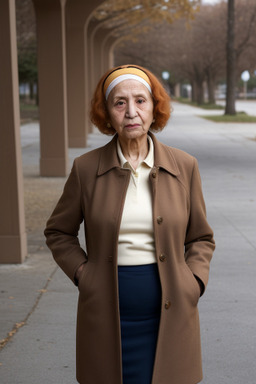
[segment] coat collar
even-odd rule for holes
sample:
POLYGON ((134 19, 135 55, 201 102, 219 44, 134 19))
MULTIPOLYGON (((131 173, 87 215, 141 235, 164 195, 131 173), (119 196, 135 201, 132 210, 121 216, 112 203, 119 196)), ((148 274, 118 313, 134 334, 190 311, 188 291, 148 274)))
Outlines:
POLYGON ((150 131, 149 134, 151 137, 153 141, 154 147, 154 165, 155 167, 164 169, 171 174, 177 177, 180 173, 175 157, 173 151, 171 147, 165 145, 156 139, 155 135, 153 135, 150 131))
MULTIPOLYGON (((154 165, 155 167, 164 169, 171 174, 175 176, 178 176, 180 172, 171 147, 165 145, 158 141, 154 135, 150 131, 148 135, 152 138, 154 146, 154 165)), ((120 163, 119 158, 117 152, 117 135, 115 135, 112 140, 103 147, 102 148, 99 162, 98 175, 101 175, 105 173, 114 168, 120 168, 120 163)))

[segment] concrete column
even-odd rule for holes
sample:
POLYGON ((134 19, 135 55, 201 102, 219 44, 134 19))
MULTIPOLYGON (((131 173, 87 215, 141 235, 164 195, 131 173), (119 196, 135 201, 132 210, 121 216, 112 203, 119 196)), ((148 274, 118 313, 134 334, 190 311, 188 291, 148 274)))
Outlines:
POLYGON ((20 144, 20 126, 19 105, 18 82, 17 57, 16 36, 15 5, 15 0, 0 0, 0 44, 1 48, 0 63, 0 173, 1 187, 0 192, 1 196, 0 201, 0 263, 21 263, 24 259, 27 253, 27 242, 25 228, 24 201, 22 171, 22 162, 20 144))
POLYGON ((88 75, 88 61, 87 54, 88 50, 87 43, 87 25, 93 11, 93 10, 105 0, 67 0, 66 7, 66 27, 67 49, 67 80, 68 114, 68 127, 69 147, 85 147, 87 142, 87 134, 90 130, 90 125, 88 117, 89 110, 88 89, 88 84, 90 76, 90 72, 88 75))
POLYGON ((99 24, 94 30, 92 34, 91 35, 91 51, 92 75, 91 80, 92 78, 92 82, 91 84, 93 92, 101 76, 104 74, 105 70, 103 69, 102 58, 102 42, 106 36, 107 35, 108 35, 110 31, 99 24))
POLYGON ((103 74, 105 72, 113 66, 113 58, 112 51, 111 49, 114 43, 116 42, 117 38, 110 34, 112 33, 110 31, 103 40, 101 46, 101 54, 102 70, 103 74))
POLYGON ((65 0, 33 0, 35 6, 37 27, 38 51, 39 92, 40 124, 40 148, 41 152, 40 165, 40 172, 41 176, 65 176, 68 171, 68 159, 67 118, 66 81, 65 29, 65 0))
POLYGON ((86 27, 87 45, 86 43, 87 51, 87 69, 86 73, 88 81, 86 82, 87 88, 86 86, 88 100, 91 100, 94 90, 94 79, 93 81, 94 75, 94 59, 93 38, 95 31, 100 26, 101 22, 94 20, 88 20, 86 27))
MULTIPOLYGON (((104 72, 101 67, 101 42, 106 34, 106 29, 102 33, 101 29, 105 22, 94 20, 89 20, 87 24, 87 38, 88 72, 87 94, 90 101, 100 77, 104 72), (99 37, 97 40, 97 35, 99 37)), ((90 132, 92 132, 93 128, 90 124, 90 132)))
POLYGON ((87 31, 87 43, 89 62, 88 60, 89 72, 89 79, 88 86, 89 84, 88 94, 91 98, 98 82, 100 78, 103 74, 105 72, 114 65, 113 55, 113 51, 112 47, 116 42, 118 38, 111 36, 113 30, 105 28, 105 21, 90 20, 88 24, 87 31))
POLYGON ((115 66, 114 63, 114 54, 113 45, 112 43, 109 49, 109 68, 111 68, 115 66))
POLYGON ((125 40, 125 36, 120 36, 120 37, 115 39, 115 41, 113 41, 109 48, 109 55, 110 65, 111 67, 116 66, 115 60, 114 59, 114 55, 116 47, 121 43, 124 38, 125 40))
POLYGON ((90 17, 87 21, 85 26, 86 30, 86 38, 87 42, 86 47, 86 75, 85 75, 87 80, 86 83, 86 95, 87 117, 86 115, 87 121, 88 131, 90 134, 93 130, 93 127, 91 123, 89 115, 90 111, 90 102, 92 98, 94 90, 93 87, 94 82, 93 81, 93 50, 91 44, 91 36, 95 28, 99 23, 98 21, 94 20, 92 21, 90 17))
POLYGON ((68 127, 69 147, 85 147, 87 142, 87 134, 88 130, 86 117, 87 111, 85 93, 85 51, 86 47, 85 30, 85 19, 88 14, 87 8, 89 4, 86 2, 68 1, 66 8, 66 16, 67 58, 67 90, 68 112, 68 127))

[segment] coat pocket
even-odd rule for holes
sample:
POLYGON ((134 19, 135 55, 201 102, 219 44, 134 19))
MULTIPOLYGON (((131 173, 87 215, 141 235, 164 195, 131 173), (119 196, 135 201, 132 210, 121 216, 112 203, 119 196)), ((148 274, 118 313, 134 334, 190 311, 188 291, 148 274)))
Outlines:
POLYGON ((200 288, 198 283, 195 277, 190 269, 186 263, 185 262, 182 266, 183 272, 183 280, 184 290, 192 302, 193 305, 197 305, 200 297, 200 288))
POLYGON ((86 276, 88 272, 88 262, 87 260, 84 264, 84 266, 79 278, 78 284, 78 288, 80 292, 84 292, 86 290, 85 285, 86 287, 86 276))

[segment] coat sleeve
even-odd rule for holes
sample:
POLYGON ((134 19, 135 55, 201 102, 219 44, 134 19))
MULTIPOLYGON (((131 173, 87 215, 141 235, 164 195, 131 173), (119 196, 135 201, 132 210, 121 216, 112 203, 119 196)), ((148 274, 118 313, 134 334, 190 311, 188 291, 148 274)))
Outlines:
POLYGON ((46 237, 46 243, 52 252, 54 259, 61 268, 75 284, 75 272, 81 264, 87 261, 87 256, 84 250, 81 248, 78 237, 78 233, 80 225, 84 218, 81 201, 81 187, 76 162, 75 160, 70 174, 66 183, 61 197, 47 223, 44 233, 46 237))
POLYGON ((191 178, 190 193, 190 213, 185 242, 185 259, 187 264, 195 276, 197 278, 202 282, 203 286, 202 295, 208 282, 209 274, 209 266, 215 246, 213 235, 213 232, 207 221, 205 204, 202 191, 201 179, 200 177, 197 160, 195 159, 191 178))

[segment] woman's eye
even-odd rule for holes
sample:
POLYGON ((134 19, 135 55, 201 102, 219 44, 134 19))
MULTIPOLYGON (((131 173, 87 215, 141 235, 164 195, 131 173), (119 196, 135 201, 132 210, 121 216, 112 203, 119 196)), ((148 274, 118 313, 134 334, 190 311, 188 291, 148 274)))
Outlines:
POLYGON ((124 105, 124 101, 121 100, 117 102, 116 103, 115 105, 119 106, 123 106, 124 105))
POLYGON ((138 98, 137 103, 141 104, 144 103, 144 99, 139 99, 138 98))

